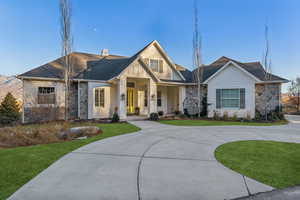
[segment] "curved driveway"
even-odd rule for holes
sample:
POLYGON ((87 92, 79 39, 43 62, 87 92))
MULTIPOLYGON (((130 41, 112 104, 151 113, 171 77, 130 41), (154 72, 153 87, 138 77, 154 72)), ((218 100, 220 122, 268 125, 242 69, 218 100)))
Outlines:
POLYGON ((213 126, 207 127, 186 127, 165 125, 148 121, 136 121, 131 123, 142 128, 140 132, 110 138, 92 143, 64 156, 12 195, 10 199, 27 200, 53 199, 72 200, 82 199, 113 200, 188 200, 192 199, 203 200, 220 200, 234 198, 258 192, 271 190, 272 188, 232 171, 216 161, 214 151, 217 146, 227 142, 239 140, 270 140, 292 142, 300 142, 300 124, 291 124, 283 126, 261 127, 232 126, 220 127, 213 126))

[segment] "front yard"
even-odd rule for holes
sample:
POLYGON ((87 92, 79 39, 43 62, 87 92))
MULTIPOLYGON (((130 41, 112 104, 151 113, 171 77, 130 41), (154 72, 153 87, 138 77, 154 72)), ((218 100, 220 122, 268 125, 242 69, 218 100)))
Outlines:
MULTIPOLYGON (((66 141, 66 142, 47 144, 37 145, 24 147, 10 148, 6 148, 0 149, 0 199, 6 199, 19 188, 38 174, 54 162, 64 155, 82 146, 95 141, 110 137, 133 132, 140 130, 139 128, 133 125, 126 123, 116 123, 112 124, 95 124, 103 130, 102 134, 96 136, 81 140, 66 141)), ((73 126, 79 126, 87 125, 85 122, 80 124, 74 124, 73 126)), ((37 126, 43 126, 42 124, 37 126)))
POLYGON ((294 143, 267 141, 240 141, 236 142, 233 142, 222 145, 216 149, 215 153, 216 159, 224 165, 235 171, 236 171, 246 176, 276 188, 283 188, 300 184, 300 144, 294 143))
POLYGON ((225 121, 207 120, 200 120, 194 119, 196 120, 186 119, 182 119, 178 120, 160 120, 159 122, 164 124, 182 126, 226 126, 230 125, 245 126, 267 126, 280 125, 284 125, 288 123, 288 122, 284 120, 280 121, 272 122, 249 122, 231 121, 225 121))

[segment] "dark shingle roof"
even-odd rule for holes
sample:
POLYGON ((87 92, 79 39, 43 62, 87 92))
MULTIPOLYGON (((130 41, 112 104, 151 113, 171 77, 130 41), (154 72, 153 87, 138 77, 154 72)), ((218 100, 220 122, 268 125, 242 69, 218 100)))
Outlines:
MULTIPOLYGON (((72 77, 77 79, 98 80, 109 80, 114 77, 118 75, 138 57, 142 51, 152 44, 152 42, 131 57, 127 57, 114 55, 105 56, 105 57, 99 55, 93 54, 84 53, 76 52, 70 54, 71 62, 72 60, 73 72, 72 77)), ((263 68, 259 62, 242 63, 226 57, 221 57, 209 65, 203 66, 203 81, 207 80, 210 77, 226 64, 227 62, 231 61, 236 63, 251 74, 258 78, 260 80, 265 81, 265 72, 263 68)), ((52 78, 56 78, 63 79, 63 75, 64 73, 63 68, 64 58, 62 57, 36 68, 20 75, 21 76, 31 77, 52 78)), ((178 81, 176 82, 189 83, 195 82, 195 78, 196 70, 191 71, 187 69, 185 70, 181 70, 185 67, 175 64, 181 68, 179 72, 186 80, 178 81)), ((285 79, 269 73, 271 81, 288 81, 285 79)), ((171 81, 169 80, 161 80, 164 81, 171 81)))
MULTIPOLYGON (((257 62, 243 63, 237 61, 223 56, 215 61, 209 65, 207 65, 203 66, 203 82, 205 81, 220 69, 227 63, 231 61, 237 64, 245 70, 257 78, 262 81, 267 81, 265 74, 265 71, 260 63, 261 62, 257 62)), ((289 80, 287 80, 278 76, 269 73, 269 77, 268 81, 281 81, 285 82, 289 80)), ((189 75, 193 82, 195 82, 195 78, 193 78, 197 72, 196 69, 190 74, 189 75)))
MULTIPOLYGON (((54 78, 63 78, 64 70, 64 57, 61 57, 57 59, 41 66, 29 71, 22 74, 19 76, 33 77, 54 78)), ((73 77, 74 77, 87 68, 88 64, 93 61, 96 61, 104 57, 101 57, 103 56, 92 54, 91 54, 75 52, 70 54, 70 59, 72 63, 73 71, 73 77)))

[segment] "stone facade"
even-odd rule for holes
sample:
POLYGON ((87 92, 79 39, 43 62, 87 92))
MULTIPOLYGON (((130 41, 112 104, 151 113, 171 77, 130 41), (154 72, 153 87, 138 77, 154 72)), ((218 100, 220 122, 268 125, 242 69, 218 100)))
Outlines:
MULTIPOLYGON (((196 85, 192 85, 194 86, 186 86, 186 93, 183 105, 184 109, 188 109, 188 112, 191 114, 198 112, 198 104, 199 106, 198 97, 198 86, 196 85)), ((200 89, 201 97, 200 108, 202 105, 202 99, 207 96, 207 86, 205 85, 201 85, 200 89)))
POLYGON ((75 82, 71 84, 69 98, 69 119, 74 119, 78 118, 78 86, 77 82, 75 82))
POLYGON ((42 122, 54 121, 59 120, 63 120, 64 118, 65 109, 64 107, 48 106, 47 107, 43 106, 44 107, 25 107, 24 110, 24 121, 25 123, 42 122))
POLYGON ((88 83, 86 82, 81 82, 80 85, 80 119, 88 119, 88 83))
POLYGON ((273 111, 281 105, 281 101, 280 97, 281 93, 281 85, 277 83, 278 84, 275 83, 271 84, 257 84, 255 87, 255 102, 256 112, 258 112, 261 114, 265 114, 266 111, 269 112, 273 111))

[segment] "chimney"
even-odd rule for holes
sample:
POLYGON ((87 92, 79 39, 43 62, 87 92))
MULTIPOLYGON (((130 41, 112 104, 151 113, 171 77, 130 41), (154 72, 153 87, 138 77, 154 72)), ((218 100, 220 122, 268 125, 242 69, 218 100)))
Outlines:
POLYGON ((109 53, 108 49, 102 49, 101 54, 101 56, 108 56, 109 54, 109 53))

